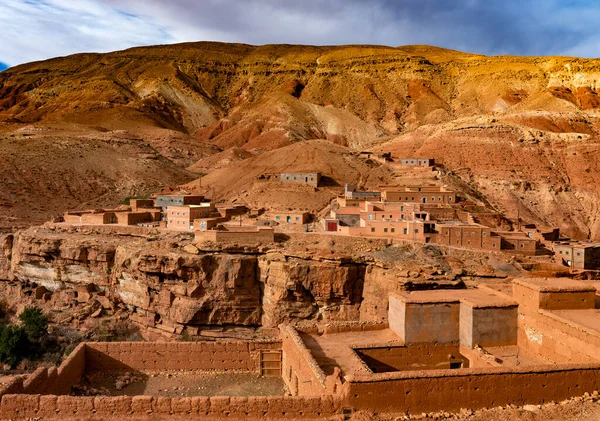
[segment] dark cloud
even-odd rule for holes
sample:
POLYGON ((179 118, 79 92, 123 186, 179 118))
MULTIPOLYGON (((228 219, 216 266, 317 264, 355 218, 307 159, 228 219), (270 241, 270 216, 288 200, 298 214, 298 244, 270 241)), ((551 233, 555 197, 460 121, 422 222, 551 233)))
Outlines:
MULTIPOLYGON (((600 15, 600 5, 587 1, 544 0, 540 1, 512 0, 254 0, 205 0, 200 2, 192 0, 172 0, 167 3, 160 0, 105 0, 105 3, 127 8, 137 14, 145 14, 167 26, 170 33, 194 33, 194 27, 200 32, 214 34, 215 39, 256 44, 273 43, 299 43, 318 44, 367 43, 393 45, 414 44, 430 44, 477 53, 492 54, 542 55, 570 53, 596 36, 597 19, 600 15), (578 14, 587 15, 587 24, 576 18, 578 14), (158 12, 164 14, 162 18, 157 17, 158 12)), ((598 51, 588 51, 586 55, 595 55, 598 51)))

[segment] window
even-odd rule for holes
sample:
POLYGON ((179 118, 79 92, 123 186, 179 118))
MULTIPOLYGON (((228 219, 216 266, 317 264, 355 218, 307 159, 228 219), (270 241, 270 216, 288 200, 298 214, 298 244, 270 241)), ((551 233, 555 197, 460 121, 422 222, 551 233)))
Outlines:
POLYGON ((433 197, 431 199, 433 203, 435 201, 435 197, 433 197))
POLYGON ((280 220, 281 218, 278 214, 275 218, 276 220, 280 220))
POLYGON ((414 231, 415 233, 419 233, 419 229, 417 227, 414 231))
POLYGON ((408 230, 406 229, 408 228, 404 228, 403 230, 403 234, 406 235, 408 230))
POLYGON ((369 220, 373 220, 373 214, 369 214, 369 220))
POLYGON ((522 244, 521 242, 520 247, 523 248, 524 246, 523 242, 522 244))
POLYGON ((173 224, 173 220, 170 220, 169 223, 172 224, 173 224))
POLYGON ((471 245, 471 241, 469 239, 468 244, 469 245, 471 245))
POLYGON ((384 232, 387 233, 388 232, 388 228, 384 228, 384 232))
POLYGON ((391 228, 391 232, 394 233, 395 232, 395 228, 391 228))
POLYGON ((448 197, 448 201, 451 202, 452 201, 452 197, 448 197))
POLYGON ((177 216, 181 215, 180 214, 180 212, 177 212, 177 216))
POLYGON ((486 237, 487 235, 486 231, 485 233, 484 231, 482 234, 483 237, 486 237))
POLYGON ((439 197, 438 200, 441 201, 442 201, 442 197, 439 197))
POLYGON ((494 249, 496 246, 495 242, 493 245, 494 249))
POLYGON ((577 256, 581 256, 581 253, 579 252, 577 252, 577 256))
POLYGON ((373 227, 371 227, 370 231, 373 232, 375 232, 375 228, 373 227))
POLYGON ((471 236, 474 237, 475 236, 475 232, 471 232, 471 236))
POLYGON ((559 254, 563 254, 563 253, 562 249, 560 252, 559 250, 559 254))
POLYGON ((295 220, 298 221, 301 219, 298 217, 296 217, 295 220))

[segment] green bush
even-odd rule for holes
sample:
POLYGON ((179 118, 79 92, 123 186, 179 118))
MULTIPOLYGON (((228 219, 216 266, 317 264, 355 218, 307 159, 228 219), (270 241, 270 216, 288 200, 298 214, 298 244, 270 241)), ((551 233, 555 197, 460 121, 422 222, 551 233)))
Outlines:
POLYGON ((0 328, 0 362, 10 365, 12 369, 25 357, 30 353, 30 343, 23 327, 12 325, 2 325, 0 328))
POLYGON ((22 323, 25 334, 31 343, 39 343, 43 337, 47 334, 48 322, 46 315, 44 315, 41 309, 37 307, 26 307, 22 313, 18 317, 22 323))

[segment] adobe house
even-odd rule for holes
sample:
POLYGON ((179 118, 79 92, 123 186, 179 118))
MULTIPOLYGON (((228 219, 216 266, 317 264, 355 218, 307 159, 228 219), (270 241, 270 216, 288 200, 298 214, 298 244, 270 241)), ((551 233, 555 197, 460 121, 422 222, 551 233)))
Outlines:
POLYGON ((436 164, 434 158, 401 158, 399 161, 401 166, 406 167, 432 167, 436 164))
POLYGON ((173 206, 168 206, 165 216, 167 224, 167 228, 173 230, 180 230, 185 231, 194 230, 194 221, 204 218, 222 217, 221 215, 212 204, 207 202, 199 205, 173 206))
POLYGON ((440 222, 435 224, 435 230, 436 234, 432 237, 432 242, 439 244, 450 246, 477 249, 491 251, 501 251, 501 238, 493 233, 491 229, 482 225, 473 223, 463 223, 456 221, 440 222))
POLYGON ((198 195, 171 194, 170 194, 166 195, 157 195, 156 197, 155 206, 161 208, 163 212, 166 212, 168 206, 176 206, 195 205, 199 205, 205 201, 204 196, 198 195))
POLYGON ((145 209, 140 208, 133 210, 130 208, 114 209, 110 210, 100 209, 76 212, 70 211, 66 212, 63 217, 65 223, 76 224, 103 225, 113 224, 124 225, 135 225, 143 223, 160 222, 161 214, 160 209, 151 208, 145 209))
POLYGON ((330 216, 338 218, 338 232, 345 235, 360 236, 369 236, 398 238, 420 242, 428 242, 434 233, 434 223, 430 222, 428 213, 420 210, 420 204, 390 204, 382 202, 373 202, 365 201, 362 207, 358 208, 353 207, 347 208, 342 208, 337 211, 332 211, 330 216), (354 221, 358 215, 358 222, 354 221))
POLYGON ((538 241, 521 232, 497 231, 493 232, 501 238, 501 250, 526 255, 536 255, 537 249, 538 241))
POLYGON ((428 203, 442 205, 453 204, 457 202, 456 193, 447 189, 443 186, 402 186, 404 187, 381 188, 382 194, 382 201, 389 202, 409 202, 428 203))
POLYGON ((600 243, 570 241, 554 242, 553 245, 554 257, 564 265, 579 270, 600 270, 600 243))
POLYGON ((346 184, 345 187, 344 197, 347 199, 366 200, 379 201, 381 197, 381 192, 373 191, 358 191, 356 185, 350 184, 346 184))
POLYGON ((280 177, 280 181, 284 183, 293 183, 309 185, 317 188, 321 179, 321 172, 309 172, 307 173, 281 173, 280 177))
POLYGON ((310 220, 310 215, 308 212, 298 211, 274 211, 269 213, 268 217, 278 223, 283 224, 293 224, 300 225, 308 223, 310 220))
POLYGON ((226 225, 220 224, 214 229, 195 232, 195 242, 203 242, 207 241, 217 243, 225 243, 227 242, 247 244, 254 244, 259 243, 264 244, 274 242, 274 229, 270 227, 226 225))
POLYGON ((134 212, 143 209, 151 209, 155 208, 155 201, 151 199, 131 199, 129 205, 134 212))

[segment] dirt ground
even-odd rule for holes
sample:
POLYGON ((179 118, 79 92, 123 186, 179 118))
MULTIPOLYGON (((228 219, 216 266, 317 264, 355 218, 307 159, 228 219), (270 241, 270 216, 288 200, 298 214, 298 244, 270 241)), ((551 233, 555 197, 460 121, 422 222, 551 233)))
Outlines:
POLYGON ((283 395, 287 393, 283 380, 279 377, 262 377, 249 373, 195 372, 161 372, 129 373, 99 372, 88 376, 79 384, 73 388, 73 395, 94 395, 98 394, 112 396, 125 395, 129 396, 144 395, 175 397, 208 396, 272 396, 283 395))

